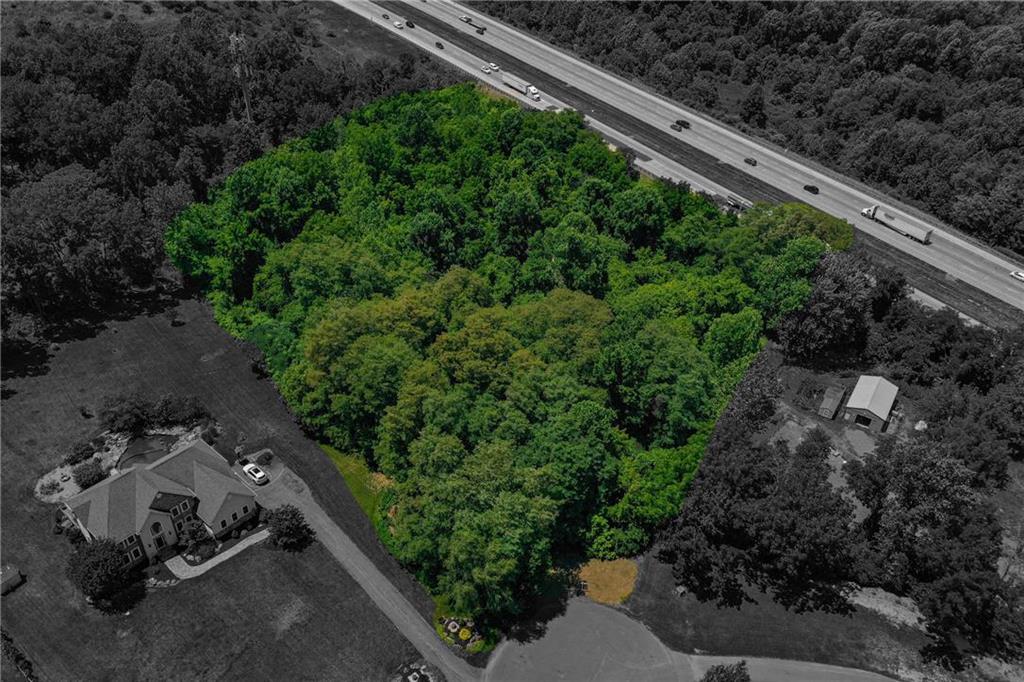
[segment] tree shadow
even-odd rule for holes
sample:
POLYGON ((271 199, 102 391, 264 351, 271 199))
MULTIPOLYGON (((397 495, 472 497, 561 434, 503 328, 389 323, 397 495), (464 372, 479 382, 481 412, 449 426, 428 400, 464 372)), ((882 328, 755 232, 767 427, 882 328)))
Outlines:
POLYGON ((147 591, 143 572, 135 571, 130 575, 128 583, 121 589, 107 597, 95 600, 93 605, 98 610, 108 615, 115 615, 124 614, 134 608, 145 598, 147 591))
MULTIPOLYGON (((20 338, 5 338, 0 349, 0 377, 5 382, 12 379, 39 376, 49 372, 49 363, 53 355, 52 344, 72 342, 92 338, 108 328, 110 322, 127 321, 140 316, 152 316, 164 313, 168 314, 172 327, 183 324, 174 313, 174 308, 181 302, 201 295, 197 289, 166 277, 159 279, 151 288, 127 290, 104 306, 93 310, 70 313, 59 319, 46 322, 38 336, 30 339, 20 338)), ((2 390, 2 400, 15 395, 16 391, 5 386, 2 390)))
POLYGON ((507 637, 521 643, 531 642, 545 635, 549 621, 565 614, 569 599, 583 594, 583 586, 579 578, 579 562, 570 562, 553 570, 541 584, 539 596, 531 601, 531 607, 523 613, 512 623, 507 625, 507 637))

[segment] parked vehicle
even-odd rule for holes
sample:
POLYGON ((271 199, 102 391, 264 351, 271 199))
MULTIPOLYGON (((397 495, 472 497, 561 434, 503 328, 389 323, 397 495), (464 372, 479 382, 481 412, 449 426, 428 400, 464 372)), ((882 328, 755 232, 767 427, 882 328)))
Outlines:
POLYGON ((435 43, 435 47, 438 49, 444 49, 444 46, 442 42, 438 41, 436 42, 435 43))
POLYGON ((873 205, 862 210, 861 214, 907 237, 924 244, 929 244, 933 230, 929 228, 921 228, 914 225, 884 208, 877 205, 873 205))
POLYGON ((744 159, 744 163, 745 163, 751 166, 757 166, 757 161, 754 159, 749 157, 744 159))
POLYGON ((471 22, 471 18, 469 16, 465 15, 460 15, 459 20, 465 22, 465 23, 469 23, 471 22))
POLYGON ((502 80, 504 84, 521 93, 528 96, 536 101, 540 100, 539 90, 524 80, 511 75, 507 72, 502 72, 502 80))
POLYGON ((1019 281, 1024 282, 1024 271, 1011 271, 1010 276, 1019 281))
POLYGON ((269 478, 265 472, 257 465, 253 463, 243 465, 242 469, 244 473, 258 485, 264 485, 269 482, 269 478))
POLYGON ((681 128, 688 129, 691 127, 691 124, 687 121, 683 119, 679 119, 675 121, 675 124, 681 127, 681 128))
POLYGON ((808 192, 815 195, 819 194, 820 190, 817 186, 808 184, 809 185, 804 185, 803 189, 808 192))

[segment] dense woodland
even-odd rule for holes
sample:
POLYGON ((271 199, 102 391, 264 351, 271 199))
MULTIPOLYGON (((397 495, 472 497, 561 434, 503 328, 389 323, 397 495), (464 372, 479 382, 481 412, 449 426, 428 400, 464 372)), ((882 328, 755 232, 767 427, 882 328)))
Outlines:
POLYGON ((379 532, 396 556, 456 613, 502 622, 530 604, 558 555, 630 556, 644 549, 654 531, 676 513, 716 419, 772 324, 802 305, 811 290, 809 278, 825 250, 850 244, 851 226, 803 206, 755 207, 739 219, 680 186, 634 178, 625 160, 585 128, 579 114, 526 112, 511 102, 485 96, 470 85, 379 101, 241 167, 204 203, 193 205, 171 223, 166 250, 183 272, 207 290, 222 326, 262 348, 268 371, 310 431, 344 451, 359 454, 394 483, 382 496, 379 532))
POLYGON ((899 3, 621 2, 487 2, 476 3, 477 8, 528 30, 612 71, 638 80, 668 96, 736 124, 933 213, 954 226, 993 244, 1024 252, 1024 7, 1018 3, 903 2, 899 3))
POLYGON ((326 123, 342 111, 387 94, 452 83, 455 75, 410 53, 357 61, 320 50, 311 58, 316 43, 301 7, 256 3, 200 5, 189 3, 140 6, 146 19, 129 20, 117 5, 83 3, 53 4, 46 13, 5 2, 2 59, 2 144, 4 337, 6 342, 52 333, 74 319, 122 303, 129 289, 148 286, 164 258, 162 233, 170 219, 192 201, 205 199, 209 187, 223 180, 231 170, 283 140, 326 123))
POLYGON ((763 589, 788 608, 849 611, 846 596, 855 585, 874 586, 915 598, 935 643, 924 653, 952 667, 964 665, 978 654, 1019 661, 1024 655, 1024 597, 1018 565, 1014 571, 997 566, 1004 537, 990 496, 1006 482, 1008 462, 1024 460, 1024 331, 997 333, 963 324, 952 311, 928 311, 906 298, 900 276, 875 271, 847 254, 830 254, 822 261, 808 305, 782 322, 776 335, 789 362, 844 371, 877 367, 897 383, 927 428, 907 438, 884 437, 874 453, 845 467, 851 490, 867 509, 867 517, 854 525, 853 506, 828 482, 830 438, 820 430, 812 432, 792 453, 785 443, 765 443, 781 387, 769 356, 763 357, 751 368, 719 423, 680 513, 662 539, 662 554, 673 562, 677 581, 701 598, 736 607, 748 600, 748 588, 763 589))

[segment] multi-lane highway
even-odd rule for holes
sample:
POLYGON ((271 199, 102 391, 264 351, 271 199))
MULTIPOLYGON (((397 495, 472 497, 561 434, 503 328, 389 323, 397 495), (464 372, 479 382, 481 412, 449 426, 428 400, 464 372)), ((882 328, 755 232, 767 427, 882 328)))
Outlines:
POLYGON ((638 153, 642 166, 662 176, 685 180, 704 191, 751 200, 784 201, 796 198, 848 221, 865 234, 869 252, 920 275, 912 283, 933 296, 980 318, 1024 321, 1024 284, 1009 277, 1010 270, 1024 270, 1024 266, 942 226, 939 222, 915 211, 896 209, 912 223, 935 229, 931 245, 919 244, 859 215, 862 208, 874 204, 899 207, 894 201, 861 185, 748 137, 731 128, 641 88, 478 12, 449 0, 411 1, 386 0, 344 4, 503 91, 498 74, 484 74, 479 66, 490 61, 538 86, 544 95, 540 106, 571 106, 587 116, 589 124, 617 144, 628 146, 638 153), (691 127, 677 132, 668 128, 675 119, 686 119, 691 127), (393 21, 413 20, 416 28, 395 29, 393 21), (805 184, 819 187, 818 195, 804 191, 805 184), (460 21, 461 14, 471 17, 472 24, 460 21), (748 158, 758 161, 755 167, 743 162, 748 158), (487 27, 483 35, 476 33, 479 26, 487 27))

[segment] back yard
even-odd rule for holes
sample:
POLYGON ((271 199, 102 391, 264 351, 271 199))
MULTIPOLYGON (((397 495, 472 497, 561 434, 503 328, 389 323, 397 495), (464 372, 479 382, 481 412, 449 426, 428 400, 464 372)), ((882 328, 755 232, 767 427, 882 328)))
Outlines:
POLYGON ((253 375, 245 350, 217 327, 204 303, 169 299, 131 320, 111 322, 93 338, 68 342, 54 348, 50 360, 37 366, 35 376, 15 376, 18 368, 5 363, 3 411, 2 550, 5 561, 17 564, 28 577, 27 582, 3 600, 3 625, 43 679, 104 678, 130 669, 143 679, 170 674, 190 678, 300 678, 381 678, 417 655, 356 584, 319 545, 299 556, 258 549, 246 552, 203 577, 150 593, 126 615, 105 616, 88 606, 63 575, 69 544, 63 536, 51 534, 52 508, 34 499, 32 487, 39 475, 53 467, 76 441, 96 434, 99 406, 108 395, 135 389, 149 396, 195 393, 226 429, 216 447, 229 458, 240 439, 247 454, 268 446, 304 479, 328 512, 428 619, 434 604, 381 547, 373 530, 330 459, 295 426, 272 384, 253 375))

